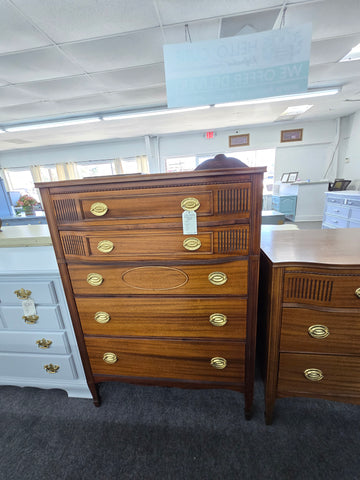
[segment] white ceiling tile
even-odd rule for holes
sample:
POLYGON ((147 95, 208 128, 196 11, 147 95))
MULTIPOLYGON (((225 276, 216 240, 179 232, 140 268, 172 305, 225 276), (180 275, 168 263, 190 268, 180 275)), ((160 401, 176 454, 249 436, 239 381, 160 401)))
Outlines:
POLYGON ((330 63, 337 62, 347 53, 351 50, 351 48, 360 42, 360 34, 356 35, 338 38, 334 38, 325 40, 316 41, 312 43, 311 49, 311 53, 310 64, 313 65, 330 63))
POLYGON ((4 1, 0 2, 0 54, 22 50, 47 46, 51 43, 48 38, 44 35, 29 22, 10 4, 4 1))
POLYGON ((0 122, 4 124, 11 122, 25 122, 26 120, 33 119, 39 120, 45 117, 56 115, 58 113, 56 105, 54 102, 39 101, 34 103, 24 104, 2 108, 0 110, 0 122))
MULTIPOLYGON (((190 33, 191 42, 196 42, 209 40, 213 40, 218 38, 220 23, 219 19, 214 20, 208 20, 200 22, 195 22, 189 25, 188 27, 189 35, 190 33)), ((182 25, 178 25, 164 28, 166 44, 177 43, 185 43, 188 41, 188 37, 185 34, 185 27, 182 25)))
POLYGON ((113 70, 119 68, 124 68, 162 62, 163 60, 163 52, 162 47, 163 43, 160 29, 152 29, 148 31, 139 32, 101 39, 63 45, 63 50, 70 55, 88 72, 95 72, 105 70, 113 70))
POLYGON ((124 69, 90 74, 90 77, 97 83, 102 85, 104 89, 115 91, 140 88, 142 87, 160 84, 165 84, 165 75, 163 62, 156 64, 124 69))
POLYGON ((119 108, 123 108, 125 107, 129 109, 133 106, 140 107, 138 106, 145 107, 152 106, 161 104, 162 105, 166 105, 167 101, 165 84, 164 86, 158 86, 136 90, 120 92, 114 92, 106 95, 106 97, 110 99, 111 102, 119 108))
POLYGON ((69 77, 35 82, 30 82, 18 85, 22 91, 31 93, 47 100, 51 100, 68 99, 74 97, 79 97, 101 92, 103 90, 103 86, 99 86, 97 82, 93 80, 86 74, 69 77))
POLYGON ((25 103, 33 103, 39 100, 39 96, 29 93, 25 92, 15 86, 5 86, 0 88, 0 109, 7 106, 24 104, 25 103))
POLYGON ((3 79, 11 83, 19 83, 31 81, 42 80, 59 77, 62 77, 84 73, 82 69, 73 63, 55 47, 47 47, 41 49, 12 54, 4 55, 0 56, 0 71, 3 79))
POLYGON ((57 43, 69 42, 98 37, 111 35, 158 26, 159 24, 153 2, 149 0, 75 0, 48 1, 40 0, 13 0, 16 6, 27 15, 45 32, 57 43))

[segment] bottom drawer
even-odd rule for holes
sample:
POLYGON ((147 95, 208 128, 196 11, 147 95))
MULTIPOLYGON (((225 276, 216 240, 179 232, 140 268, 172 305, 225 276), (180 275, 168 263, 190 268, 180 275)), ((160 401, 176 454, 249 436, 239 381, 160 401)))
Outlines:
POLYGON ((63 355, 59 356, 53 355, 38 355, 8 354, 0 353, 0 377, 17 377, 47 379, 51 382, 56 382, 59 380, 67 380, 77 378, 76 370, 71 355, 63 355), (44 368, 46 365, 51 366, 51 365, 59 367, 54 374, 44 368))
POLYGON ((93 374, 177 379, 215 382, 244 383, 244 372, 245 344, 240 342, 201 342, 177 340, 124 339, 92 338, 85 338, 93 374), (220 369, 212 366, 211 361, 214 357, 226 358, 226 367, 220 369), (111 353, 115 355, 113 364, 106 363, 103 358, 105 353, 111 353))
POLYGON ((326 396, 360 396, 360 357, 356 357, 335 355, 313 355, 303 354, 281 353, 280 360, 278 384, 278 393, 289 394, 310 394, 326 396), (309 375, 309 369, 316 369, 311 376, 313 380, 306 378, 305 371, 309 375), (319 376, 320 371, 323 377, 319 376))

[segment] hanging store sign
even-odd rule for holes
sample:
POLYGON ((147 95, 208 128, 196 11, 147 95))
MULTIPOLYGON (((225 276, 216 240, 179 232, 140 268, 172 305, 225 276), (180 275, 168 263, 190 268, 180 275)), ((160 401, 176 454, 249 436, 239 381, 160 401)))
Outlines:
POLYGON ((288 28, 201 42, 164 45, 164 55, 168 108, 178 107, 208 105, 305 92, 307 90, 311 41, 311 24, 306 24, 298 27, 288 28))

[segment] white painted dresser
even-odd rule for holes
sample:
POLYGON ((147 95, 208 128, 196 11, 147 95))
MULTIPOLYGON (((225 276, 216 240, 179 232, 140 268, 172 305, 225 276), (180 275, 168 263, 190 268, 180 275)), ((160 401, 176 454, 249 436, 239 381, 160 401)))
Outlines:
POLYGON ((91 398, 81 361, 53 249, 47 228, 48 227, 44 225, 27 227, 4 227, 0 235, 0 385, 29 386, 48 389, 56 388, 65 390, 69 397, 91 398), (28 298, 32 299, 35 304, 36 313, 23 309, 23 301, 28 298))
POLYGON ((337 192, 326 192, 326 196, 324 214, 322 228, 360 228, 360 191, 339 191, 337 192))

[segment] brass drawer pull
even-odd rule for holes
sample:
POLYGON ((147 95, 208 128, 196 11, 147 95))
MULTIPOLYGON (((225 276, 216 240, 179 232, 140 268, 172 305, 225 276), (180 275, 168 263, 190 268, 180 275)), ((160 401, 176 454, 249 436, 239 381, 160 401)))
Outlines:
POLYGON ((221 272, 213 272, 208 275, 208 280, 214 285, 222 285, 226 283, 227 281, 227 276, 225 273, 221 272))
POLYGON ((194 237, 187 237, 183 242, 183 247, 187 250, 191 251, 195 251, 199 249, 201 246, 201 242, 198 238, 194 237))
POLYGON ((54 365, 51 363, 47 365, 44 365, 44 368, 48 374, 49 373, 53 374, 57 373, 60 368, 60 366, 56 365, 54 365))
POLYGON ((25 323, 30 324, 35 324, 39 318, 39 316, 37 315, 31 315, 27 316, 25 315, 21 317, 24 319, 25 323))
POLYGON ((38 348, 44 349, 48 349, 51 345, 53 342, 51 340, 47 340, 44 338, 40 339, 42 340, 37 340, 36 343, 38 346, 38 348))
POLYGON ((98 243, 97 248, 100 252, 105 253, 110 253, 114 248, 114 243, 108 240, 103 240, 98 243))
POLYGON ((210 323, 214 326, 224 326, 227 322, 227 316, 223 314, 219 313, 214 313, 210 315, 209 319, 210 323))
POLYGON ((193 197, 189 197, 184 199, 183 199, 181 203, 181 207, 183 210, 190 211, 195 211, 200 207, 200 203, 199 200, 193 197))
POLYGON ((321 325, 313 325, 308 328, 308 332, 311 337, 318 339, 322 339, 328 337, 330 334, 330 332, 327 326, 321 325))
POLYGON ((304 370, 304 374, 305 378, 311 381, 321 381, 324 377, 323 372, 319 369, 312 368, 304 370))
POLYGON ((100 202, 96 202, 91 205, 90 210, 91 213, 96 216, 102 216, 106 214, 108 210, 108 206, 104 203, 100 202))
POLYGON ((104 362, 108 364, 113 364, 117 362, 118 360, 118 359, 115 353, 110 352, 106 352, 105 354, 104 352, 103 358, 104 362))
POLYGON ((26 290, 23 288, 20 289, 13 292, 17 295, 18 300, 19 299, 25 299, 29 298, 32 292, 30 290, 26 290))
POLYGON ((92 286, 98 286, 102 284, 104 279, 103 279, 102 275, 101 275, 97 273, 89 273, 87 276, 87 283, 91 285, 92 286))
POLYGON ((360 298, 360 288, 357 288, 355 291, 355 295, 359 298, 360 298))
POLYGON ((95 321, 101 324, 104 324, 109 322, 111 318, 110 316, 107 312, 99 311, 95 313, 94 317, 95 321))
POLYGON ((216 369, 222 369, 226 368, 227 364, 227 360, 225 358, 221 357, 213 357, 210 362, 211 366, 215 368, 216 369))

